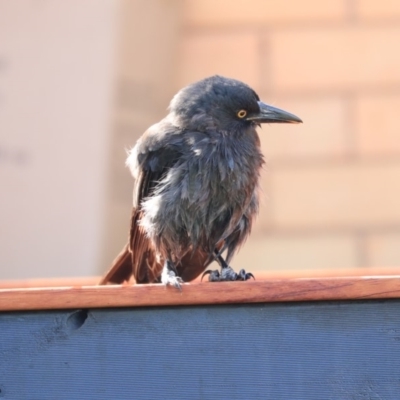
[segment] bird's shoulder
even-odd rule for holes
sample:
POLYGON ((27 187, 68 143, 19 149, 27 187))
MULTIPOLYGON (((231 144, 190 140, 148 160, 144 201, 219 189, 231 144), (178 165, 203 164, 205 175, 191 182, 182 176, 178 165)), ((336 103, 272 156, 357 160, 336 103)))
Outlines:
POLYGON ((172 166, 178 159, 191 153, 194 144, 207 142, 211 140, 210 136, 203 132, 192 130, 183 129, 176 126, 167 118, 151 126, 140 138, 133 149, 129 153, 127 164, 131 170, 138 167, 145 170, 156 172, 172 166))

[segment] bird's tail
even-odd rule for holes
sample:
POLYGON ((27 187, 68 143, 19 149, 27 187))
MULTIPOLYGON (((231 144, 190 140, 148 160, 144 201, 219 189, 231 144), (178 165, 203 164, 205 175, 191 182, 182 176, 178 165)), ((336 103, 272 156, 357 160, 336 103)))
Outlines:
POLYGON ((133 271, 132 264, 132 255, 129 249, 129 245, 127 244, 113 262, 112 265, 105 275, 104 275, 99 283, 100 285, 111 284, 120 284, 124 282, 129 280, 132 275, 133 271))

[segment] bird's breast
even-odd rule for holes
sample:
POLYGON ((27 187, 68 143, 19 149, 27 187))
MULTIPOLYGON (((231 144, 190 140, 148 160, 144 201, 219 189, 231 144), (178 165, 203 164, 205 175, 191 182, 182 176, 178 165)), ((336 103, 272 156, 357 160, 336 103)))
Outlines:
POLYGON ((185 160, 182 177, 182 196, 191 202, 215 205, 215 207, 230 207, 235 204, 240 206, 248 202, 258 184, 259 174, 263 162, 263 158, 260 149, 257 134, 239 137, 224 135, 193 141, 189 157, 185 160))
POLYGON ((158 184, 152 195, 142 202, 143 217, 140 223, 144 228, 150 238, 156 242, 160 238, 166 242, 166 247, 196 245, 213 249, 216 244, 237 229, 243 218, 247 220, 251 219, 258 205, 258 186, 259 174, 263 161, 261 153, 256 141, 248 138, 243 140, 228 138, 209 138, 197 135, 182 152, 182 155, 166 173, 158 184))

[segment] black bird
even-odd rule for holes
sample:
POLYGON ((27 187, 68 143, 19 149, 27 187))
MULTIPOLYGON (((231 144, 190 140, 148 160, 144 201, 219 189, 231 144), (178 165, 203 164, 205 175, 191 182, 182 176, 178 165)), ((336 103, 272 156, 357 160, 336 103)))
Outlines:
POLYGON ((261 102, 257 93, 247 85, 239 81, 219 76, 212 76, 188 86, 178 92, 172 100, 166 118, 148 129, 130 152, 127 163, 135 180, 133 194, 133 206, 129 241, 100 283, 122 283, 133 275, 137 283, 161 282, 180 288, 182 282, 192 280, 199 276, 212 261, 216 260, 221 267, 221 271, 206 271, 210 281, 246 280, 254 276, 242 270, 236 274, 229 265, 234 253, 249 235, 253 220, 258 211, 258 191, 260 170, 264 162, 256 129, 262 123, 298 123, 303 122, 296 116, 261 102), (221 257, 226 250, 226 258, 221 257))

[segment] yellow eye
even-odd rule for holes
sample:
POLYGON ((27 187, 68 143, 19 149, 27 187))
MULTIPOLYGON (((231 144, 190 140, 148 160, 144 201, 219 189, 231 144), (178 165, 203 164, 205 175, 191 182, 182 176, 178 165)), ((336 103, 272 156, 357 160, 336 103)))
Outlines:
POLYGON ((242 118, 246 117, 247 113, 247 111, 243 109, 241 111, 240 109, 237 113, 237 116, 242 119, 242 118))

